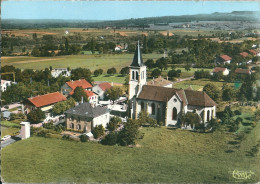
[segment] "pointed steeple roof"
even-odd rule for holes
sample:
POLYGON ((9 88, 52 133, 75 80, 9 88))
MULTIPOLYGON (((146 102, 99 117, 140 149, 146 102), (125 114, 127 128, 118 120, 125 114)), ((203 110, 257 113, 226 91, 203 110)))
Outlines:
POLYGON ((139 67, 144 66, 144 65, 141 52, 139 42, 138 40, 137 48, 136 49, 132 63, 130 66, 139 67))

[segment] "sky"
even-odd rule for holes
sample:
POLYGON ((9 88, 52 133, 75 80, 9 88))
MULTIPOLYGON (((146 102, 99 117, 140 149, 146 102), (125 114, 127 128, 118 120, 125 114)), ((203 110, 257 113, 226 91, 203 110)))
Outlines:
POLYGON ((114 20, 149 17, 164 16, 171 16, 201 14, 208 14, 216 12, 248 11, 260 11, 260 3, 256 1, 159 1, 88 1, 43 1, 35 0, 33 1, 11 0, 2 1, 1 15, 2 19, 57 19, 96 20, 114 20))

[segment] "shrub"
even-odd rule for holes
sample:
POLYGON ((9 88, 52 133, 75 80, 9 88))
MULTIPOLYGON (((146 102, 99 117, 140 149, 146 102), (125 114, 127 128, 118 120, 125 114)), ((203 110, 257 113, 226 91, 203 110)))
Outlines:
POLYGON ((87 135, 83 134, 81 136, 80 134, 80 138, 79 136, 81 142, 86 142, 90 139, 89 138, 87 135))
POLYGON ((241 115, 241 111, 237 110, 234 111, 235 115, 241 115))
POLYGON ((104 135, 105 134, 105 130, 103 126, 101 125, 97 125, 99 126, 94 127, 91 132, 92 132, 93 135, 95 139, 96 139, 104 135))
POLYGON ((110 132, 111 131, 117 130, 116 129, 121 122, 122 124, 122 120, 118 117, 113 117, 109 120, 111 121, 107 124, 107 128, 110 132))
POLYGON ((70 135, 66 135, 66 134, 62 136, 62 139, 66 140, 70 140, 70 135))
POLYGON ((125 123, 124 127, 120 132, 118 137, 118 141, 120 145, 125 146, 132 144, 135 144, 135 140, 136 140, 138 134, 139 122, 135 120, 131 120, 131 119, 126 123, 125 123))
POLYGON ((44 123, 43 126, 43 128, 50 129, 54 129, 54 125, 52 121, 48 123, 44 123))
POLYGON ((111 132, 111 133, 105 136, 105 137, 101 142, 101 144, 106 145, 113 145, 117 144, 118 138, 118 133, 114 132, 111 132))

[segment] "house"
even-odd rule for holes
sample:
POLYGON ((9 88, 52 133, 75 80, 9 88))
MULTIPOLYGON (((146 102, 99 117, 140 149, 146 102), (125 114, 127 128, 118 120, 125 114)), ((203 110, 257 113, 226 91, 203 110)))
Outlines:
POLYGON ((220 72, 224 75, 227 76, 225 75, 229 75, 229 70, 227 68, 215 67, 213 71, 212 70, 212 75, 216 74, 216 73, 220 72))
POLYGON ((249 74, 250 76, 251 72, 249 69, 245 69, 237 68, 235 71, 236 74, 249 74))
POLYGON ((216 116, 216 104, 205 92, 201 91, 194 91, 191 89, 187 90, 179 89, 157 86, 150 85, 146 85, 146 66, 144 65, 139 44, 138 42, 134 57, 132 63, 129 68, 130 72, 129 83, 129 112, 131 118, 136 119, 141 111, 147 111, 150 117, 160 121, 164 122, 166 126, 172 125, 176 125, 182 123, 182 114, 186 114, 188 112, 192 112, 196 113, 201 117, 201 121, 205 123, 209 121, 216 116))
POLYGON ((90 90, 92 89, 92 85, 84 79, 78 79, 80 80, 72 81, 74 80, 66 82, 65 84, 61 86, 61 90, 62 94, 67 96, 68 95, 73 91, 77 88, 75 87, 81 87, 86 90, 90 90))
POLYGON ((97 94, 98 94, 100 100, 104 100, 105 96, 106 89, 107 90, 109 89, 113 86, 109 84, 111 83, 105 82, 98 84, 93 87, 92 90, 94 92, 97 94))
POLYGON ((241 52, 240 55, 244 58, 246 58, 249 54, 246 52, 241 52))
POLYGON ((219 63, 230 64, 232 59, 230 56, 226 55, 222 55, 217 58, 217 59, 219 63))
POLYGON ((259 52, 255 50, 252 49, 248 51, 254 56, 260 56, 260 52, 259 52))
POLYGON ((1 80, 1 88, 2 92, 6 91, 7 87, 11 86, 12 84, 16 84, 16 82, 9 81, 5 80, 1 80))
POLYGON ((31 110, 35 110, 35 109, 39 108, 44 112, 48 113, 53 107, 56 103, 67 100, 65 96, 58 92, 53 92, 55 93, 50 93, 43 95, 38 96, 29 98, 24 102, 24 110, 25 114, 28 114, 31 110))
POLYGON ((152 80, 148 82, 147 81, 147 85, 158 86, 172 88, 172 84, 173 84, 172 82, 168 80, 168 76, 167 79, 167 80, 163 78, 160 76, 159 77, 152 80))
POLYGON ((88 97, 89 102, 90 104, 94 104, 96 106, 98 103, 98 95, 95 93, 91 91, 87 90, 85 90, 85 92, 88 97))
POLYGON ((71 71, 67 71, 69 70, 66 68, 55 68, 57 69, 53 69, 51 72, 52 77, 56 78, 60 75, 67 77, 71 76, 71 71))
POLYGON ((96 126, 101 125, 105 128, 109 122, 110 118, 110 114, 108 109, 105 107, 98 106, 94 107, 94 106, 87 102, 85 102, 68 110, 65 112, 66 120, 66 128, 68 129, 80 131, 85 132, 91 132, 92 128, 96 126))

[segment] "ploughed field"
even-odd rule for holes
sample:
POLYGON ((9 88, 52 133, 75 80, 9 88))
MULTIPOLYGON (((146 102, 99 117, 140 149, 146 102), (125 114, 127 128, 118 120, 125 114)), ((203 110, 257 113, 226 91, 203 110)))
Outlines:
POLYGON ((253 156, 249 154, 252 149, 260 139, 260 123, 258 122, 255 128, 245 135, 244 140, 238 140, 236 134, 218 131, 211 133, 197 133, 183 130, 164 127, 158 128, 143 128, 139 131, 144 134, 144 138, 137 141, 139 146, 134 148, 118 146, 105 146, 100 144, 88 142, 84 143, 51 138, 32 137, 26 140, 19 141, 6 147, 2 150, 2 178, 4 182, 13 182, 26 183, 33 182, 37 183, 58 182, 106 182, 139 183, 143 182, 154 183, 192 182, 223 183, 236 183, 238 179, 233 178, 232 174, 234 170, 249 172, 254 172, 251 177, 240 181, 247 182, 255 182, 260 180, 260 164, 259 155, 253 156))

